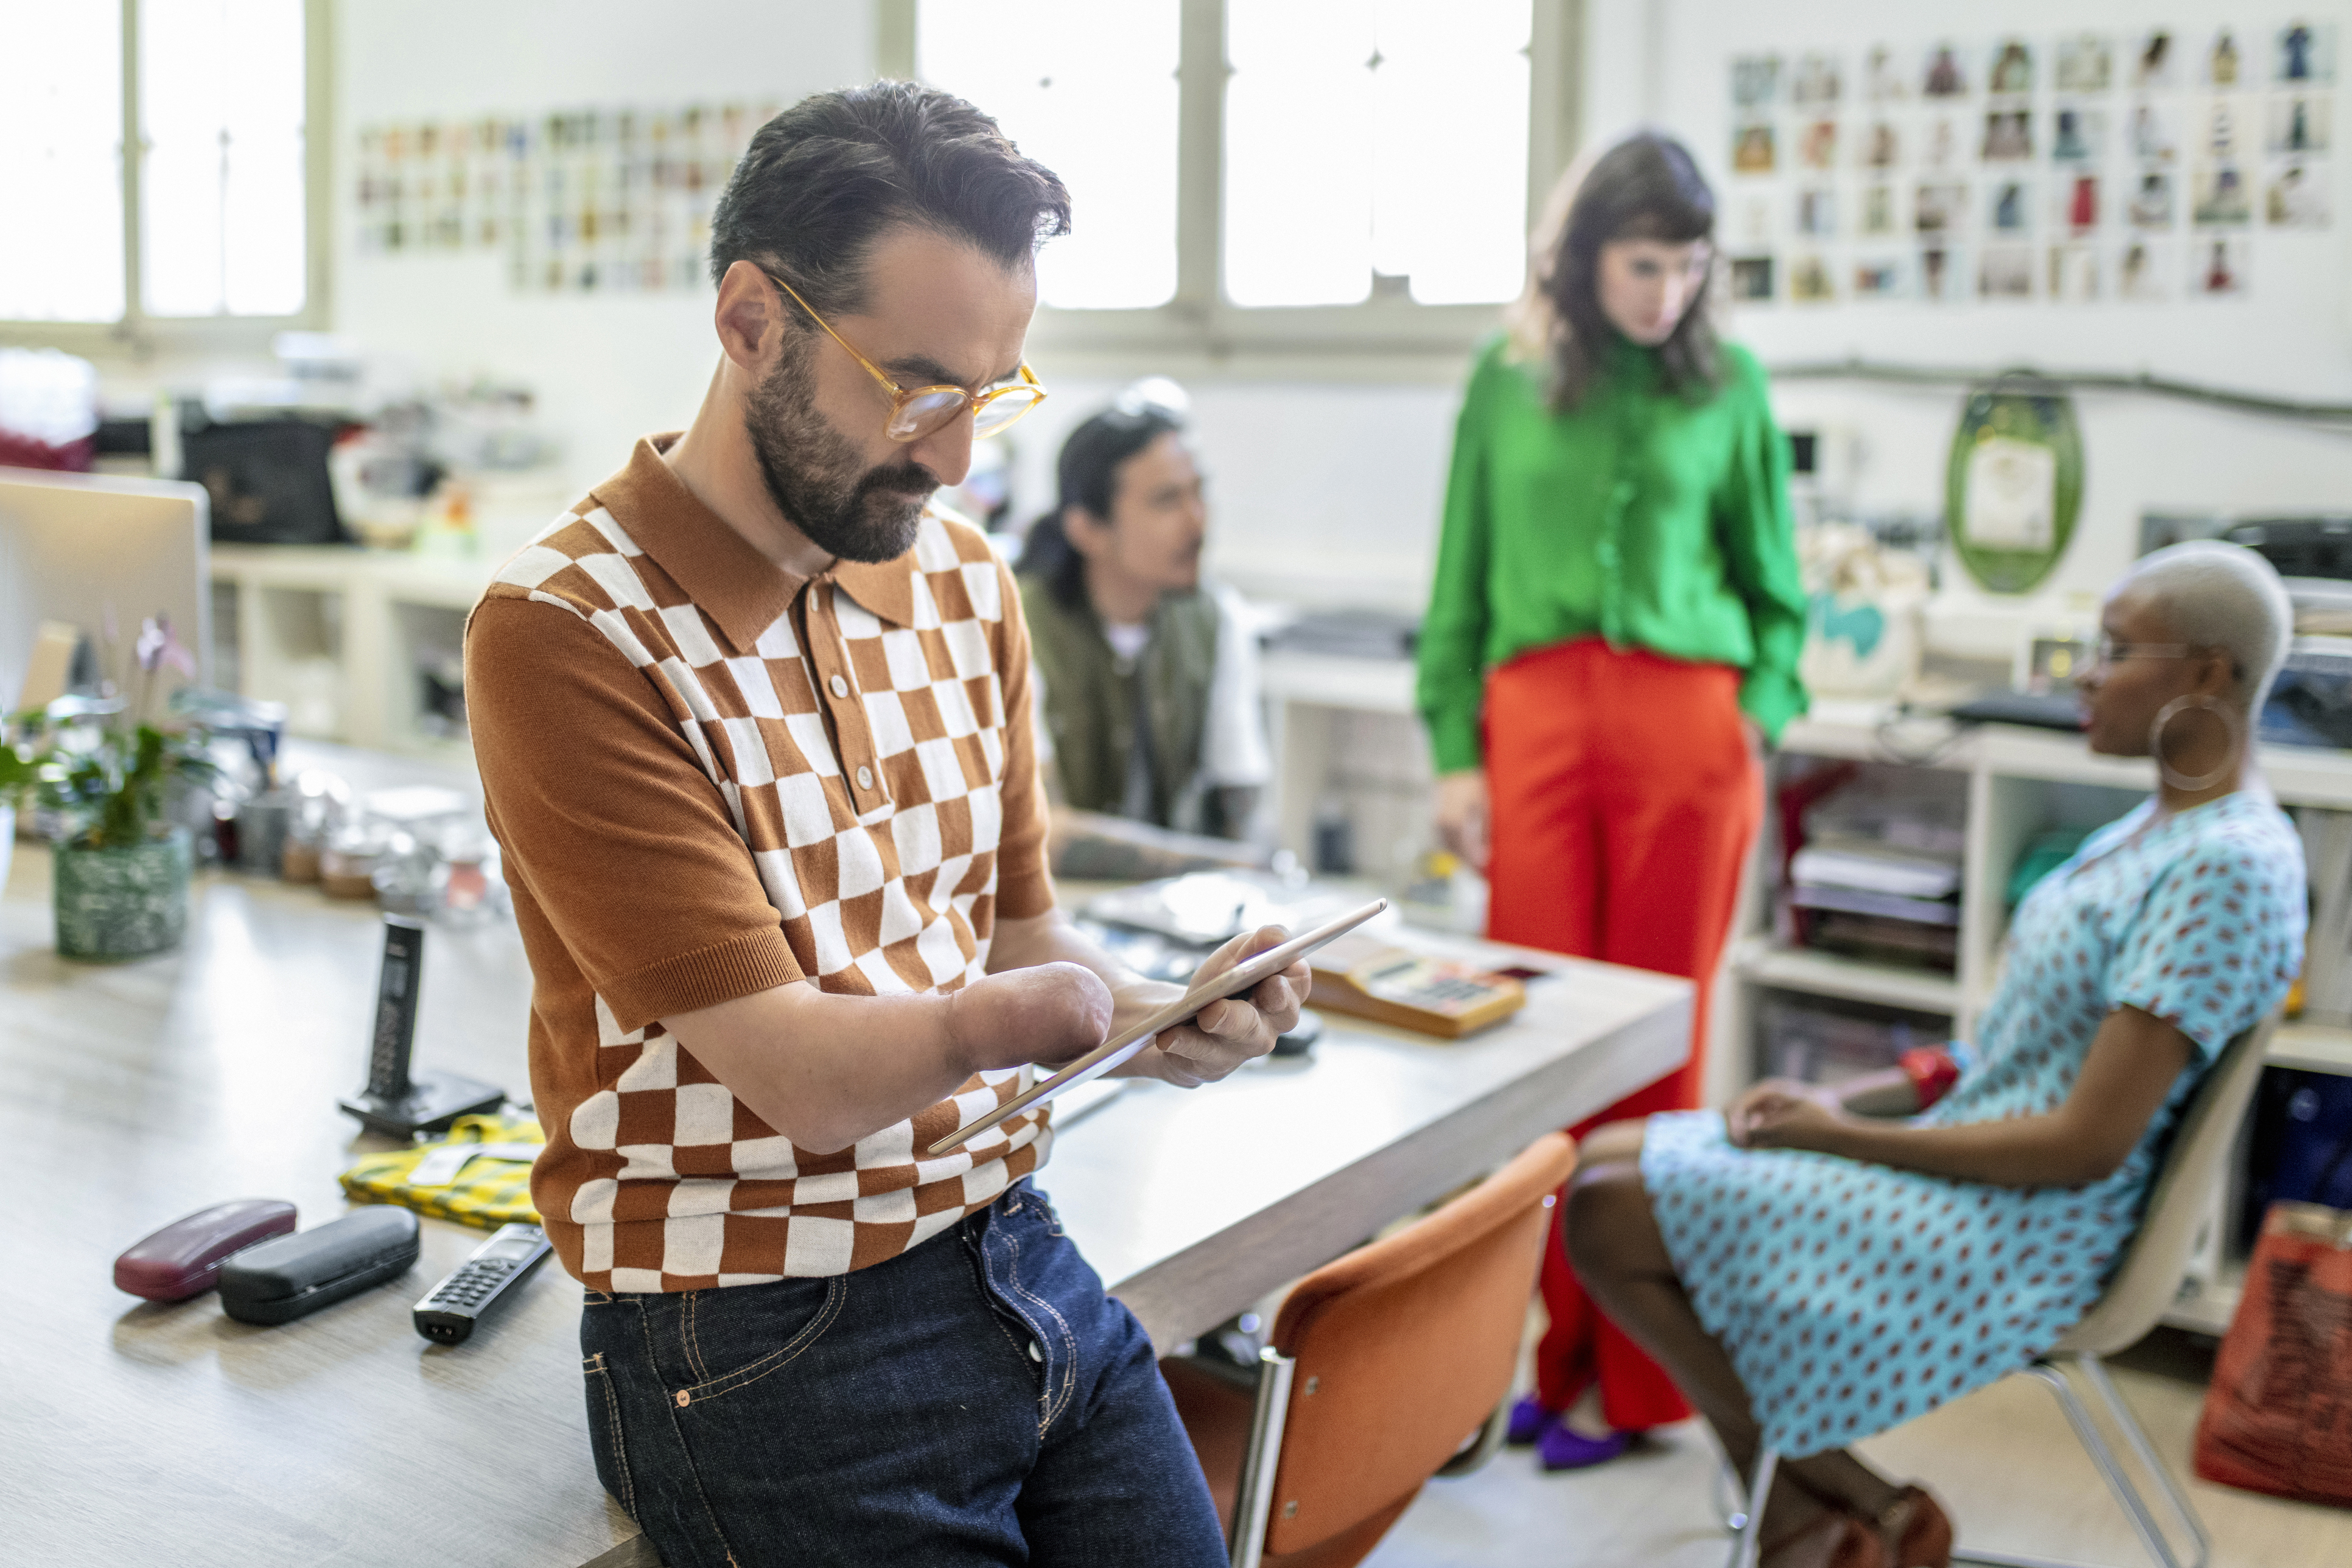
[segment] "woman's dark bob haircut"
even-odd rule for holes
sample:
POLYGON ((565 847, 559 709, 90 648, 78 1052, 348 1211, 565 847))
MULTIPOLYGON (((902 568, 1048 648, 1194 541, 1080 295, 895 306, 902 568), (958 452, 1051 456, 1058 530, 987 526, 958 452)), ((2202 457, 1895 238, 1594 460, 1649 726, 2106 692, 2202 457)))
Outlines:
POLYGON ((1015 569, 1022 574, 1044 578, 1055 599, 1070 609, 1082 609, 1087 605, 1084 558, 1068 539, 1063 520, 1066 510, 1076 508, 1106 523, 1111 520, 1120 468, 1162 435, 1184 432, 1184 420, 1174 411, 1153 404, 1108 408, 1080 424, 1066 440, 1057 461, 1058 505, 1032 524, 1015 569))
MULTIPOLYGON (((1664 134, 1643 131, 1610 147, 1584 170, 1572 170, 1558 189, 1532 239, 1529 285, 1511 314, 1516 346, 1528 358, 1549 358, 1551 367, 1550 403, 1560 412, 1579 407, 1601 373, 1616 332, 1602 311, 1598 294, 1601 251, 1612 240, 1644 239, 1678 244, 1712 240, 1716 214, 1715 196, 1685 148, 1664 134)), ((1711 269, 1671 336, 1656 350, 1666 391, 1697 403, 1711 397, 1720 382, 1720 352, 1710 317, 1711 269)))

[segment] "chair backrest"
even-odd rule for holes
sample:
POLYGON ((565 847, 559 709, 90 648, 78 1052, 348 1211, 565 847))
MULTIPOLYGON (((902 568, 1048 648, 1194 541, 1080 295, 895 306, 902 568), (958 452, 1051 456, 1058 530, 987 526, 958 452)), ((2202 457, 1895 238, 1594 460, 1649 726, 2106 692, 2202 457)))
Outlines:
POLYGON ((1386 1521, 1481 1426, 1509 1391, 1555 1193, 1575 1168, 1575 1144, 1563 1133, 1546 1134, 1487 1180, 1405 1228, 1315 1271, 1292 1289, 1276 1317, 1271 1348, 1296 1360, 1264 1546, 1271 1558, 1303 1552, 1356 1530, 1376 1541, 1386 1521))
POLYGON ((2154 1327, 2178 1293, 2197 1234, 2255 1089, 2276 1019, 2275 1015, 2229 1041, 2185 1108, 2170 1145, 2150 1187, 2142 1219, 2100 1301, 2054 1347, 2055 1352, 2106 1355, 2137 1342, 2154 1327))

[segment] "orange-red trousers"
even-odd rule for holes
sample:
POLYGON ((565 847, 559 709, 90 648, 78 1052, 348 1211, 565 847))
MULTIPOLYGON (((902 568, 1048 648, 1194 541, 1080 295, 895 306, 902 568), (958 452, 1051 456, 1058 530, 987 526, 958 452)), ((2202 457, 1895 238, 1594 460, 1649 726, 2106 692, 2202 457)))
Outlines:
MULTIPOLYGON (((1484 730, 1491 816, 1489 934, 1493 939, 1688 977, 1698 983, 1690 1058, 1685 1067, 1570 1131, 1580 1137, 1602 1122, 1700 1105, 1710 984, 1727 940, 1741 870, 1761 818, 1761 783, 1737 704, 1740 671, 1581 639, 1527 653, 1493 671, 1485 690, 1484 730)), ((1544 1258, 1540 1285, 1551 1323, 1537 1352, 1538 1396, 1547 1407, 1563 1410, 1597 1380, 1605 1420, 1622 1431, 1681 1420, 1691 1413, 1668 1376, 1588 1300, 1555 1236, 1544 1258)))

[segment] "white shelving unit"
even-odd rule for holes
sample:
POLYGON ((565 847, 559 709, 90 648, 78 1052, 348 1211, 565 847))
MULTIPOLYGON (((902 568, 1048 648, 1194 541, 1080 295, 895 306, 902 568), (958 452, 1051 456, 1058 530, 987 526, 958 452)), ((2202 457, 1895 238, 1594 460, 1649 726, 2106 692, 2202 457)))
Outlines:
MULTIPOLYGON (((2152 762, 2095 756, 2074 736, 2010 726, 1987 726, 1958 738, 1919 766, 1963 775, 1968 804, 1958 974, 1951 976, 1780 947, 1769 934, 1766 869, 1772 835, 1760 842, 1712 1023, 1711 1059, 1717 1095, 1735 1089, 1753 1068, 1758 1003, 1765 991, 1864 1001, 1950 1017, 1955 1036, 1967 1037, 1993 992, 2007 931, 2006 885, 2020 851, 2040 832, 2057 826, 2087 826, 2115 818, 2155 786, 2152 762)), ((1878 737, 1882 710, 1872 705, 1823 701, 1783 733, 1782 755, 1897 763, 1878 737)), ((2260 752, 2263 773, 2283 804, 2352 810, 2352 753, 2267 745, 2260 752)), ((2179 1327, 2219 1335, 2235 1310, 2243 1267, 2223 1257, 2218 1238, 2230 1195, 2217 1191, 2211 1201, 2216 1227, 2197 1279, 2166 1320, 2179 1327)), ((2352 1075, 2352 1030, 2291 1022, 2274 1033, 2268 1058, 2277 1066, 2352 1075)))
POLYGON ((245 695, 288 703, 290 731, 300 736, 402 753, 470 762, 467 741, 436 732, 425 708, 422 673, 429 649, 454 656, 460 645, 464 618, 487 583, 496 563, 481 558, 443 560, 353 548, 221 544, 209 552, 217 620, 233 622, 237 688, 245 695))

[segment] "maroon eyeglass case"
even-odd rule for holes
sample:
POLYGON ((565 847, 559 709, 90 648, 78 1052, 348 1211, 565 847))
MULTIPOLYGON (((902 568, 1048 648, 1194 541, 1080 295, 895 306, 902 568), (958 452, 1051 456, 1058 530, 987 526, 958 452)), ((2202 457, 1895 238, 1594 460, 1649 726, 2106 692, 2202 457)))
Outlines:
POLYGON ((297 1214, 295 1205, 276 1199, 243 1199, 218 1204, 185 1215, 141 1240, 120 1256, 113 1266, 116 1288, 136 1296, 164 1302, 183 1300, 215 1288, 221 1264, 239 1249, 296 1230, 297 1214))

